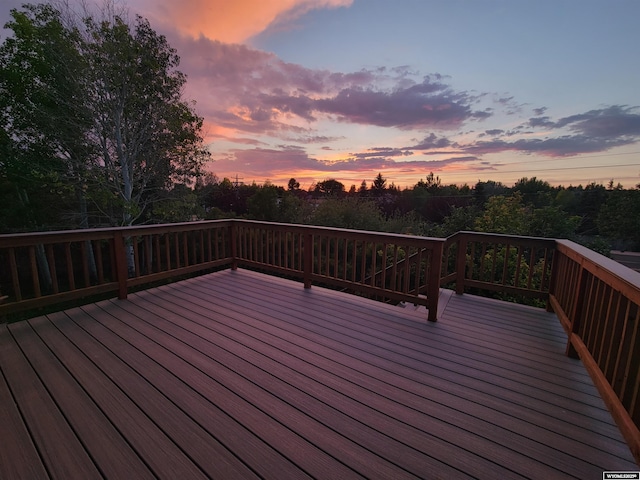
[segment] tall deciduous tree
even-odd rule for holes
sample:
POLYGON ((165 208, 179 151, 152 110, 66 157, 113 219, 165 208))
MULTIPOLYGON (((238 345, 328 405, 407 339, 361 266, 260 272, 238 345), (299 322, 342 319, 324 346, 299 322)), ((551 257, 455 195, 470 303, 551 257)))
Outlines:
POLYGON ((86 208, 83 178, 92 155, 92 146, 85 136, 91 122, 81 93, 85 63, 79 48, 80 36, 78 30, 65 27, 59 11, 48 5, 25 5, 22 11, 11 10, 12 20, 5 25, 14 32, 0 46, 0 119, 1 137, 0 166, 4 179, 13 191, 14 209, 25 213, 8 222, 7 229, 29 230, 43 228, 44 223, 55 225, 61 223, 63 214, 71 225, 85 226, 86 208), (62 207, 64 199, 76 197, 74 217, 70 217, 67 209, 62 207))
POLYGON ((186 76, 177 69, 180 58, 163 36, 157 34, 145 19, 138 17, 132 27, 120 17, 95 22, 91 17, 85 20, 87 39, 85 50, 88 66, 88 81, 87 98, 92 108, 94 142, 99 146, 100 180, 118 201, 108 206, 117 214, 118 223, 128 226, 144 215, 146 207, 157 198, 154 192, 168 189, 172 183, 186 183, 200 172, 201 167, 208 154, 204 147, 201 132, 203 120, 193 110, 192 105, 181 98, 186 76))
POLYGON ((128 225, 141 220, 150 204, 165 197, 175 183, 189 184, 208 157, 201 134, 202 120, 194 111, 193 105, 181 97, 186 78, 178 69, 179 57, 163 36, 156 33, 145 19, 138 17, 132 25, 107 7, 100 19, 60 11, 49 5, 25 5, 22 11, 11 10, 13 20, 6 25, 14 32, 0 47, 1 94, 0 111, 3 144, 1 165, 5 178, 15 182, 28 176, 40 178, 46 175, 58 180, 60 185, 73 185, 79 201, 76 211, 83 212, 87 196, 101 210, 103 219, 114 225, 128 225))

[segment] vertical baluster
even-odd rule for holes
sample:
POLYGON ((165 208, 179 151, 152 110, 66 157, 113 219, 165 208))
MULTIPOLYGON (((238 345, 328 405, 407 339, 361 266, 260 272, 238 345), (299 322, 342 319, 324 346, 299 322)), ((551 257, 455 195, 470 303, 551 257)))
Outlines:
POLYGON ((523 250, 522 246, 518 246, 516 264, 516 268, 514 280, 514 287, 519 287, 520 274, 521 268, 521 264, 523 252, 523 250))
POLYGON ((75 279, 71 251, 71 243, 66 241, 65 246, 65 255, 67 271, 67 275, 69 287, 69 291, 75 290, 75 279))
MULTIPOLYGON (((536 251, 535 247, 531 247, 531 251, 529 261, 529 269, 527 281, 527 289, 531 289, 532 283, 532 281, 534 274, 536 262, 535 255, 536 251)), ((540 291, 542 291, 541 288, 540 291)))
POLYGON ((509 263, 510 249, 510 244, 508 243, 506 244, 505 245, 505 252, 503 268, 502 276, 501 285, 507 285, 508 267, 509 263))
POLYGON ((184 266, 187 267, 192 263, 190 263, 189 252, 189 237, 188 232, 184 231, 182 235, 183 245, 183 254, 184 266))
MULTIPOLYGON (((105 284, 104 275, 103 255, 102 250, 102 240, 93 240, 93 249, 95 253, 96 260, 96 264, 98 279, 98 284, 105 284)), ((54 273, 52 270, 52 275, 54 273)))
POLYGON ((55 261, 55 257, 52 244, 48 244, 46 247, 46 254, 51 274, 52 284, 52 290, 54 294, 59 293, 59 286, 58 282, 56 266, 55 261))
POLYGON ((29 254, 29 258, 33 289, 35 298, 41 297, 41 291, 37 263, 35 251, 35 246, 29 246, 28 250, 29 254))
MULTIPOLYGON (((396 285, 397 278, 397 274, 398 252, 399 248, 397 244, 395 244, 394 247, 393 261, 391 275, 390 288, 393 292, 397 290, 397 283, 396 285)), ((408 247, 405 247, 405 262, 408 262, 408 259, 406 255, 408 251, 408 247)))
POLYGON ((343 272, 342 279, 346 281, 347 279, 348 256, 349 248, 349 240, 346 238, 344 238, 343 251, 342 268, 343 272))
POLYGON ((157 257, 157 251, 154 252, 154 240, 158 235, 150 234, 144 236, 145 252, 145 264, 146 274, 149 275, 153 273, 153 257, 154 253, 157 257))
POLYGON ((359 283, 363 284, 365 283, 366 275, 366 265, 367 245, 367 241, 363 239, 362 242, 361 263, 361 267, 360 278, 359 283))
POLYGON ((357 248, 358 240, 354 238, 353 242, 352 259, 352 265, 351 280, 354 284, 356 282, 357 260, 358 259, 357 252, 357 248))
POLYGON ((140 258, 138 240, 138 236, 132 236, 131 235, 130 240, 133 246, 134 258, 134 266, 135 270, 134 274, 136 278, 140 276, 140 258))
POLYGON ((619 397, 622 401, 625 407, 629 408, 631 403, 628 398, 633 398, 634 394, 637 396, 637 388, 638 368, 637 361, 634 361, 634 352, 637 348, 638 342, 638 333, 640 321, 640 308, 636 307, 636 313, 634 318, 631 322, 632 326, 632 331, 628 345, 625 345, 625 355, 624 370, 622 386, 619 392, 619 397), (635 374, 632 370, 636 370, 635 374), (631 389, 631 393, 627 392, 631 389))
POLYGON ((174 245, 175 263, 176 263, 175 268, 177 269, 181 267, 180 254, 180 242, 179 233, 175 232, 173 236, 174 241, 174 245))
POLYGON ((335 278, 339 278, 338 270, 338 266, 339 244, 339 238, 340 237, 336 236, 334 245, 335 245, 334 249, 333 264, 333 277, 335 278))
POLYGON ((375 286, 375 282, 377 267, 377 243, 374 241, 372 244, 372 260, 371 277, 370 284, 373 288, 375 286))
POLYGON ((422 268, 423 250, 422 248, 418 248, 418 252, 415 273, 415 288, 413 293, 416 297, 420 294, 421 280, 422 268))
POLYGON ((22 300, 22 295, 19 278, 16 259, 15 254, 15 250, 13 247, 9 249, 9 259, 11 274, 13 289, 15 298, 18 302, 22 300))
POLYGON ((388 244, 384 243, 383 243, 381 263, 381 271, 380 288, 385 289, 386 287, 386 280, 387 260, 387 256, 388 244))
POLYGON ((160 248, 161 242, 160 244, 160 239, 164 237, 164 233, 159 233, 158 235, 154 235, 153 240, 155 251, 154 249, 156 264, 156 273, 162 272, 162 249, 160 248))
POLYGON ((91 284, 89 270, 87 254, 87 247, 90 248, 90 244, 86 242, 79 243, 81 255, 81 261, 85 287, 89 287, 91 284))

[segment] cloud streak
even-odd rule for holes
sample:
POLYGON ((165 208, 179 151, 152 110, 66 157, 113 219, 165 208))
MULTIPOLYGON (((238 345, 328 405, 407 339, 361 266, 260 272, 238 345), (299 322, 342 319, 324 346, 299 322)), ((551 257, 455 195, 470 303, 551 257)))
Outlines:
POLYGON ((176 25, 182 35, 197 38, 201 36, 231 43, 245 42, 252 37, 270 28, 286 28, 299 18, 312 10, 329 8, 348 7, 354 0, 232 0, 181 0, 177 2, 173 0, 132 0, 133 7, 140 11, 154 23, 170 28, 176 25))

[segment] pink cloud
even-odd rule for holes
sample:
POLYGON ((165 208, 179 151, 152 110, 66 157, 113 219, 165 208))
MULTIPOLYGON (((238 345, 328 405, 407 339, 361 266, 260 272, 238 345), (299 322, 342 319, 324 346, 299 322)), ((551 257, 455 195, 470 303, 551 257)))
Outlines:
POLYGON ((203 37, 234 43, 243 42, 276 24, 281 28, 312 10, 330 8, 347 7, 351 5, 353 0, 202 0, 181 0, 177 2, 173 0, 132 0, 131 7, 142 12, 155 24, 164 26, 175 25, 180 33, 193 38, 203 37))

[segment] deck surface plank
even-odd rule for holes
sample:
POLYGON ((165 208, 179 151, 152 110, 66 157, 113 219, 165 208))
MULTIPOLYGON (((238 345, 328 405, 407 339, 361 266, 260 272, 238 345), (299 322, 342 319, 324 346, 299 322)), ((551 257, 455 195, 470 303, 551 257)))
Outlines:
POLYGON ((601 478, 603 470, 638 470, 631 455, 582 364, 563 355, 566 337, 556 317, 543 310, 465 295, 445 295, 437 323, 427 323, 424 309, 387 305, 319 287, 305 290, 299 283, 246 270, 224 271, 132 294, 127 301, 107 300, 0 328, 0 432, 20 446, 20 454, 0 453, 0 475, 42 478, 116 478, 154 476, 161 478, 530 478, 534 479, 601 478))
MULTIPOLYGON (((3 374, 0 373, 0 439, 11 439, 11 441, 4 441, 0 453, 0 478, 46 478, 47 472, 23 419, 3 374)), ((0 325, 0 337, 9 334, 5 325, 0 325)))

